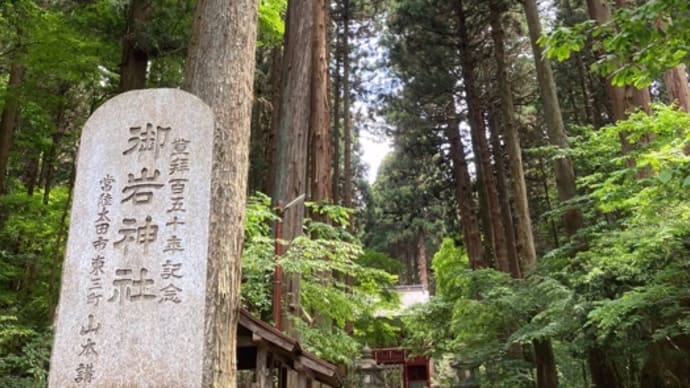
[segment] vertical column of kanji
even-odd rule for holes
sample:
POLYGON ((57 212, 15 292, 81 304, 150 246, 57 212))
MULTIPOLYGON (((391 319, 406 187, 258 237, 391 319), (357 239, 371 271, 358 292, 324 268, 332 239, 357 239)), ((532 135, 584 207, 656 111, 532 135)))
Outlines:
POLYGON ((168 217, 166 224, 168 236, 163 251, 165 255, 165 260, 161 265, 160 277, 165 285, 161 290, 160 302, 180 303, 182 289, 176 285, 176 280, 183 278, 182 263, 179 259, 185 250, 185 242, 180 236, 185 236, 185 215, 187 211, 185 204, 185 196, 189 181, 188 174, 190 170, 189 161, 189 146, 191 141, 185 138, 179 137, 172 141, 173 149, 169 156, 168 177, 168 184, 170 189, 169 206, 166 210, 168 217))
POLYGON ((97 366, 98 346, 97 339, 101 326, 98 307, 103 297, 103 269, 106 259, 104 251, 109 241, 107 237, 110 226, 109 209, 113 200, 111 192, 115 181, 113 177, 107 174, 99 182, 101 192, 97 201, 97 214, 93 223, 95 235, 92 244, 94 250, 90 258, 90 266, 85 296, 87 308, 87 315, 84 320, 85 324, 80 327, 79 336, 83 339, 78 350, 78 364, 75 369, 74 382, 78 384, 88 384, 93 381, 97 366))
MULTIPOLYGON (((159 157, 166 144, 171 127, 164 127, 148 122, 143 125, 129 127, 130 136, 127 142, 127 147, 122 152, 123 157, 134 158, 135 172, 127 172, 127 182, 122 188, 121 208, 122 216, 121 225, 118 231, 119 239, 113 243, 113 247, 121 252, 121 258, 115 271, 115 277, 112 283, 113 293, 107 302, 123 304, 156 300, 158 295, 155 288, 155 280, 150 275, 156 263, 150 259, 156 255, 151 251, 158 238, 159 226, 154 210, 157 200, 160 201, 161 190, 165 186, 159 169, 163 167, 159 157)), ((131 161, 126 165, 132 165, 131 161)))

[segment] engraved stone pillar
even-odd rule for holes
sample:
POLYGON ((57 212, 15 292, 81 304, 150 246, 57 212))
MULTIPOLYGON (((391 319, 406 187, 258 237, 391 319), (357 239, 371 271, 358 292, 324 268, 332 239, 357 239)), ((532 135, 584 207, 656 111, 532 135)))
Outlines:
POLYGON ((214 120, 210 108, 193 95, 174 89, 150 89, 124 93, 108 101, 89 118, 82 132, 67 248, 63 271, 60 301, 57 312, 55 341, 52 352, 49 386, 57 388, 80 387, 201 387, 210 196, 210 185, 214 120))

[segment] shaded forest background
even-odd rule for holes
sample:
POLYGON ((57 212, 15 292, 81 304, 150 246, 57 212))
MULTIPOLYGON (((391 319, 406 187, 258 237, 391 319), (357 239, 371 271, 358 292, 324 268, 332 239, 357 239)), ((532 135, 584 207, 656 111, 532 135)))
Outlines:
MULTIPOLYGON (((247 200, 242 267, 242 307, 271 322, 271 280, 275 256, 272 224, 281 216, 289 249, 279 261, 287 273, 285 330, 318 355, 338 364, 353 365, 362 347, 401 345, 438 359, 437 386, 530 387, 690 387, 690 199, 690 126, 687 66, 690 62, 690 4, 681 0, 614 1, 400 0, 266 0, 260 1, 247 179, 247 200), (397 304, 392 285, 427 283, 435 297, 400 318, 375 316, 397 304), (392 147, 372 184, 368 183, 359 140, 365 133, 391 140, 392 147), (303 195, 306 200, 283 212, 275 209, 303 195)), ((195 4, 193 0, 7 0, 0 7, 0 385, 13 387, 46 385, 53 315, 57 304, 80 128, 91 113, 113 95, 133 89, 183 86, 195 4)))

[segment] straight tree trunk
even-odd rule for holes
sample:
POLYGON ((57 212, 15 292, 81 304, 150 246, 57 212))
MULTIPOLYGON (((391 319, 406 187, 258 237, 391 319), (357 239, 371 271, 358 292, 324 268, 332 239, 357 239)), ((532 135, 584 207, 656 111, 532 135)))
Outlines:
POLYGON ((271 116, 269 130, 267 138, 264 158, 265 157, 267 169, 266 188, 266 193, 274 193, 273 187, 275 176, 277 147, 276 142, 280 116, 281 84, 282 65, 283 53, 281 47, 274 47, 271 53, 271 116))
POLYGON ((253 96, 258 7, 258 2, 251 0, 226 1, 222 0, 199 0, 196 6, 185 71, 185 89, 196 95, 211 107, 215 117, 213 164, 211 183, 210 237, 207 274, 206 307, 203 386, 216 388, 236 386, 237 367, 236 352, 236 328, 239 315, 244 213, 246 198, 251 113, 253 96))
POLYGON ((353 207, 352 198, 353 192, 352 183, 353 179, 352 158, 352 134, 350 122, 350 85, 349 74, 350 70, 349 45, 349 0, 343 0, 343 7, 344 28, 343 37, 343 126, 344 148, 344 159, 343 178, 344 182, 343 189, 343 205, 347 208, 353 207))
POLYGON ((476 182, 475 186, 477 194, 479 228, 484 237, 482 242, 483 248, 483 259, 487 266, 498 269, 495 258, 496 254, 494 249, 495 245, 494 235, 494 231, 491 224, 491 217, 487 200, 487 194, 484 178, 484 174, 482 170, 482 165, 478 159, 478 154, 477 145, 471 137, 470 144, 474 158, 473 163, 475 170, 476 182))
POLYGON ((152 13, 152 0, 130 0, 127 22, 127 28, 122 40, 123 49, 120 67, 120 80, 118 89, 120 93, 130 90, 145 88, 149 55, 144 45, 143 40, 145 36, 147 26, 150 21, 152 13))
POLYGON ((26 161, 22 180, 27 190, 27 195, 32 196, 33 195, 36 187, 39 176, 39 168, 40 152, 39 154, 27 156, 28 158, 26 161))
MULTIPOLYGON (((548 137, 551 144, 561 149, 569 148, 551 67, 549 62, 542 57, 541 49, 537 41, 541 34, 541 27, 536 0, 522 0, 525 12, 533 54, 541 98, 544 110, 544 115, 548 137)), ((558 388, 558 378, 556 364, 553 354, 552 345, 549 339, 533 340, 537 370, 537 388, 558 388)), ((570 157, 563 156, 555 160, 555 178, 560 201, 566 201, 572 199, 576 194, 575 172, 570 157)), ((564 218, 564 226, 568 235, 573 235, 583 224, 582 213, 576 208, 570 208, 565 211, 564 218)))
MULTIPOLYGON (((549 141, 552 145, 566 151, 569 146, 561 112, 550 62, 543 58, 541 49, 537 41, 541 34, 541 27, 536 0, 523 0, 535 65, 541 98, 544 110, 544 117, 549 141)), ((555 173, 557 189, 560 201, 567 201, 576 196, 576 185, 574 169, 570 158, 565 155, 555 160, 555 173)), ((583 216, 578 208, 570 208, 565 211, 563 218, 567 235, 573 235, 583 224, 583 216)))
POLYGON ((340 189, 340 127, 342 83, 341 69, 342 67, 342 36, 337 28, 336 35, 335 58, 334 85, 333 90, 333 129, 332 133, 333 155, 333 179, 332 184, 333 202, 339 205, 341 200, 340 189))
MULTIPOLYGON (((589 75, 588 74, 582 58, 582 53, 578 52, 573 54, 571 59, 577 72, 578 82, 582 96, 582 108, 584 112, 586 123, 592 123, 597 128, 601 128, 600 117, 594 116, 592 100, 588 88, 587 83, 589 75)), ((571 25, 575 22, 575 17, 570 0, 565 0, 562 2, 565 12, 565 16, 566 20, 569 20, 568 24, 571 25)))
MULTIPOLYGON (((272 196, 273 200, 288 203, 307 192, 307 181, 309 127, 311 118, 312 96, 312 81, 314 12, 314 0, 289 0, 288 5, 287 23, 282 73, 282 87, 280 107, 280 116, 277 137, 276 169, 272 196)), ((299 290, 299 275, 293 275, 286 278, 283 284, 284 305, 283 330, 293 337, 297 334, 287 314, 297 314, 300 305, 299 290)), ((283 240, 290 241, 301 234, 305 210, 303 201, 299 201, 283 214, 283 240)))
POLYGON ((419 280, 419 284, 421 284, 424 290, 429 290, 429 281, 427 261, 426 238, 424 231, 420 229, 417 235, 417 263, 419 280))
POLYGON ((589 349, 588 350, 587 358, 593 384, 595 388, 624 388, 621 377, 615 366, 611 364, 610 359, 606 354, 605 350, 597 346, 596 346, 589 349))
MULTIPOLYGON (((44 189, 43 196, 43 202, 46 206, 49 202, 50 194, 53 184, 53 177, 56 163, 59 156, 60 143, 68 131, 69 127, 65 119, 66 109, 64 102, 61 102, 58 106, 55 114, 54 121, 56 127, 55 131, 52 135, 52 141, 48 150, 44 155, 44 166, 43 171, 44 175, 43 180, 44 189)), ((70 85, 63 82, 56 90, 56 94, 62 96, 67 95, 70 85)))
MULTIPOLYGON (((641 109, 648 113, 651 113, 651 99, 648 88, 638 89, 632 86, 617 87, 611 84, 610 75, 606 82, 606 89, 612 109, 614 122, 626 119, 630 113, 636 110, 641 109)), ((602 25, 608 22, 611 17, 612 13, 608 0, 588 0, 587 3, 589 15, 596 23, 602 25)), ((625 132, 620 132, 620 141, 623 154, 627 154, 633 149, 635 145, 629 141, 628 136, 625 132)), ((623 0, 616 0, 618 7, 627 7, 627 1, 623 0)), ((634 159, 629 159, 625 162, 629 167, 633 167, 635 163, 634 159)), ((649 139, 645 136, 637 142, 644 145, 649 139)), ((642 172, 639 174, 643 175, 646 173, 642 172)))
POLYGON ((664 80, 671 102, 678 104, 679 108, 686 112, 690 112, 690 92, 688 88, 687 68, 682 64, 674 68, 667 70, 664 74, 664 80))
POLYGON ((477 216, 476 205, 473 195, 472 187, 463 145, 459 133, 459 120, 456 113, 452 94, 449 98, 452 111, 448 112, 448 122, 445 128, 445 134, 450 146, 449 152, 452 163, 452 169, 454 180, 454 189, 460 212, 463 239, 472 270, 486 267, 483 256, 483 249, 477 216))
POLYGON ((331 175, 332 159, 332 152, 328 98, 328 87, 327 38, 328 34, 327 27, 328 19, 327 4, 325 0, 314 0, 314 24, 312 53, 311 113, 309 126, 312 137, 311 146, 312 172, 313 176, 311 192, 312 201, 330 203, 332 198, 332 179, 331 175))
POLYGON ((19 115, 19 102, 18 93, 23 80, 25 68, 15 60, 11 66, 9 79, 7 87, 7 94, 0 119, 0 194, 6 193, 6 179, 12 142, 13 134, 17 127, 19 115))
MULTIPOLYGON (((637 109, 641 109, 649 113, 650 109, 651 99, 648 88, 638 89, 632 86, 618 87, 611 84, 609 76, 606 84, 606 88, 612 108, 614 121, 625 120, 630 112, 637 109)), ((598 24, 602 25, 608 22, 612 14, 612 10, 607 0, 587 0, 588 11, 591 18, 598 24)), ((626 139, 622 138, 621 140, 625 151, 629 150, 630 146, 626 139)), ((615 0, 620 7, 627 7, 627 1, 615 0)))
POLYGON ((505 161, 501 145, 501 141, 493 111, 488 114, 490 137, 492 145, 492 152, 496 166, 496 173, 497 187, 502 219, 505 231, 505 236, 507 251, 507 255, 509 272, 513 278, 517 279, 522 278, 515 234, 516 230, 513 220, 513 213, 511 209, 510 196, 507 184, 505 161))
POLYGON ((515 211, 514 213, 520 259, 525 269, 531 269, 536 264, 536 252, 527 195, 521 148, 518 130, 515 124, 515 109, 513 101, 512 90, 508 75, 508 71, 505 54, 504 31, 501 22, 501 13, 492 2, 492 16, 491 21, 496 67, 496 76, 498 83, 498 93, 500 97, 500 104, 503 129, 503 136, 508 154, 511 178, 511 186, 515 211))
POLYGON ((535 355, 535 362, 537 366, 537 388, 555 388, 559 386, 558 375, 555 367, 556 365, 555 359, 551 343, 551 341, 547 339, 543 339, 539 340, 533 340, 533 343, 535 355))
POLYGON ((478 165, 482 165, 477 172, 482 175, 490 218, 490 224, 493 234, 493 247, 497 266, 499 270, 509 273, 509 269, 504 228, 502 221, 496 182, 490 157, 490 153, 486 137, 486 128, 483 115, 481 97, 476 83, 475 66, 475 59, 470 48, 470 41, 464 8, 462 0, 458 0, 456 7, 458 22, 458 30, 460 42, 459 47, 465 96, 468 112, 468 118, 475 155, 478 165))

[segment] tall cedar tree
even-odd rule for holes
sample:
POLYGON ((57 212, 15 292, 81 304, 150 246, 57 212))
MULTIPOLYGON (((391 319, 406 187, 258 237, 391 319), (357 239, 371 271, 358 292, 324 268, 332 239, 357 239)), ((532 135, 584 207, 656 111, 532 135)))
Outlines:
POLYGON ((491 29, 494 46, 494 57, 496 64, 496 78, 498 82, 498 93, 500 101, 503 135, 509 158, 512 194, 515 211, 515 224, 521 262, 527 268, 534 266, 536 259, 536 254, 527 194, 520 141, 517 127, 515 121, 515 109, 513 101, 513 95, 509 77, 505 51, 504 34, 501 18, 503 13, 496 1, 491 3, 491 29))
POLYGON ((201 0, 197 3, 185 72, 185 89, 198 96, 211 107, 215 117, 213 164, 211 183, 211 194, 210 235, 207 276, 203 387, 231 387, 236 385, 237 369, 236 350, 236 327, 239 315, 241 258, 248 165, 248 159, 257 27, 258 3, 253 0, 224 1, 220 0, 201 0))
MULTIPOLYGON (((275 172, 272 196, 274 201, 291 202, 312 189, 312 199, 329 201, 331 197, 330 176, 330 139, 328 101, 327 30, 328 13, 325 0, 292 0, 288 2, 287 26, 285 38, 279 118, 276 136, 276 149, 275 172), (309 145, 310 136, 312 141, 312 175, 315 183, 311 188, 308 181, 309 145)), ((301 234, 305 210, 303 201, 298 201, 283 214, 283 240, 290 241, 301 234)), ((289 309, 283 309, 284 315, 300 313, 299 275, 292 275, 283 284, 284 304, 289 309)), ((285 316, 283 329, 291 335, 298 336, 290 320, 285 316)))

